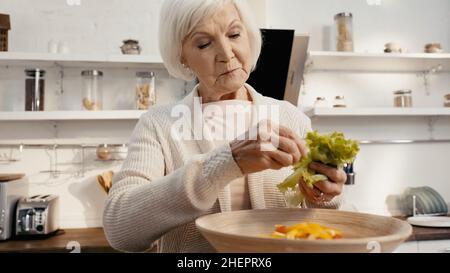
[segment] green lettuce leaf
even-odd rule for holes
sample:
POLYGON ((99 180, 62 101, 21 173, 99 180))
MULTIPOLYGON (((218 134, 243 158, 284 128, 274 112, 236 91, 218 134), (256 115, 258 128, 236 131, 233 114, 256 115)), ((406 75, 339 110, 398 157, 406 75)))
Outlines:
POLYGON ((277 186, 280 191, 284 193, 289 189, 296 190, 298 182, 302 177, 308 186, 312 188, 314 184, 319 181, 327 180, 327 177, 321 174, 318 174, 313 170, 309 168, 310 163, 317 162, 336 167, 341 170, 347 162, 347 164, 353 163, 357 154, 359 151, 359 146, 357 141, 345 139, 344 133, 335 132, 331 134, 326 134, 322 135, 315 131, 308 133, 306 140, 309 151, 308 156, 304 157, 293 166, 293 173, 277 186))

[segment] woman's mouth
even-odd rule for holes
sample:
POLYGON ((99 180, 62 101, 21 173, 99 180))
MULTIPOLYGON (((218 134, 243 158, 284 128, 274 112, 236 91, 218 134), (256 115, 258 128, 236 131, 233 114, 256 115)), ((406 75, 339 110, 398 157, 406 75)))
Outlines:
POLYGON ((233 69, 226 72, 220 75, 220 76, 224 76, 229 75, 236 71, 240 69, 241 68, 235 68, 237 69, 233 69))

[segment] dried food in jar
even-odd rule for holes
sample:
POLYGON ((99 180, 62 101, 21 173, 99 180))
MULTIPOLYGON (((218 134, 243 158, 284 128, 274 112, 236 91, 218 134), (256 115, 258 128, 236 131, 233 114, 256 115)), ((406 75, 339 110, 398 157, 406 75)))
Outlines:
POLYGON ((335 19, 337 35, 336 40, 336 47, 337 51, 351 52, 354 50, 353 35, 353 24, 352 20, 353 14, 345 12, 341 13, 335 15, 334 19, 335 19))
POLYGON ((412 95, 412 91, 410 90, 399 90, 394 92, 394 105, 395 107, 404 108, 409 108, 413 106, 412 95))
POLYGON ((84 98, 83 101, 83 105, 86 110, 93 111, 98 111, 102 108, 100 103, 93 101, 87 98, 84 98))
POLYGON ((112 156, 112 149, 106 144, 104 144, 99 146, 98 147, 96 151, 96 152, 98 159, 106 161, 109 160, 111 160, 112 156))
POLYGON ((443 51, 440 43, 430 43, 425 45, 425 53, 442 53, 443 51))
POLYGON ((136 75, 137 79, 136 92, 136 106, 138 110, 147 110, 151 106, 156 104, 155 81, 155 72, 137 72, 136 75))

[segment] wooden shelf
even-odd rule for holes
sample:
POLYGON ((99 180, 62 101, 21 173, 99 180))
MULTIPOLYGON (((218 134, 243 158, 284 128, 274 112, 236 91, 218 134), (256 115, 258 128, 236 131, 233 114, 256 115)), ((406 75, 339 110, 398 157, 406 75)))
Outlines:
POLYGON ((426 117, 441 116, 446 116, 450 117, 450 108, 446 108, 442 107, 443 108, 309 108, 305 109, 305 113, 310 117, 384 117, 388 116, 399 117, 418 117, 422 116, 426 117))
POLYGON ((63 54, 41 53, 31 53, 9 52, 0 52, 0 66, 40 67, 41 68, 51 67, 56 65, 68 68, 139 68, 164 68, 163 62, 160 56, 142 55, 118 55, 86 54, 63 54))
POLYGON ((450 72, 450 54, 446 53, 432 54, 425 53, 409 54, 367 53, 337 52, 327 51, 311 51, 308 55, 308 59, 307 63, 310 70, 326 71, 329 70, 337 71, 390 72, 419 72, 428 71, 439 66, 442 66, 441 72, 450 72))
POLYGON ((31 112, 0 112, 0 121, 67 121, 74 120, 72 121, 83 120, 138 120, 142 114, 143 114, 147 111, 129 110, 116 110, 112 111, 53 111, 31 112))

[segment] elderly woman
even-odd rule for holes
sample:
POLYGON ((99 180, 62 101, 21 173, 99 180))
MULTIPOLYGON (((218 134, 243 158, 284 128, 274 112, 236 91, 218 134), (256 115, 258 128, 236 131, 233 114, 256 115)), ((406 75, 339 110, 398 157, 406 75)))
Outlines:
MULTIPOLYGON (((255 68, 261 48, 261 33, 254 23, 245 2, 238 0, 165 0, 161 12, 160 34, 160 51, 167 69, 171 75, 186 80, 198 79, 199 83, 188 96, 180 102, 169 105, 154 107, 142 116, 132 135, 128 156, 121 170, 115 177, 104 211, 104 226, 107 237, 112 246, 120 250, 137 252, 148 250, 156 241, 160 252, 214 252, 213 248, 196 229, 194 221, 202 215, 244 209, 261 209, 286 206, 283 195, 275 187, 291 173, 290 166, 308 153, 303 137, 311 128, 309 119, 294 106, 286 102, 264 97, 246 83, 250 73, 255 68), (278 108, 279 120, 264 121, 265 117, 254 113, 262 107, 278 108), (203 126, 201 132, 211 131, 200 137, 190 137, 199 123, 203 126), (246 137, 218 138, 217 132, 246 137), (239 126, 229 126, 230 121, 240 117, 239 126), (180 117, 179 112, 194 113, 194 117, 180 117), (256 137, 249 137, 252 128, 266 128, 256 130, 256 137), (250 109, 250 111, 225 111, 229 108, 250 109), (180 124, 184 133, 177 134, 180 124), (213 107, 214 111, 205 112, 208 107, 213 107), (196 112, 196 104, 200 110, 196 112)), ((299 180, 299 186, 309 207, 337 208, 346 177, 344 172, 321 164, 311 164, 311 168, 327 176, 329 181, 319 181, 312 190, 299 180)))

